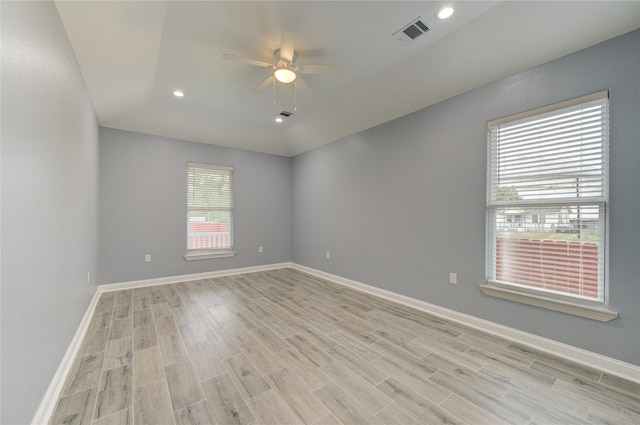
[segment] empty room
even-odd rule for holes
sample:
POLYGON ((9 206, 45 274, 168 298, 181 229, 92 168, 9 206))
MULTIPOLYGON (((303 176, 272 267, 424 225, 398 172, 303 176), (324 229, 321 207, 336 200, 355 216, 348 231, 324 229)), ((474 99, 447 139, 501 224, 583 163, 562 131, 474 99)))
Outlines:
POLYGON ((4 1, 0 2, 1 59, 0 78, 0 279, 0 422, 7 425, 222 424, 286 425, 529 424, 640 424, 640 1, 4 1))

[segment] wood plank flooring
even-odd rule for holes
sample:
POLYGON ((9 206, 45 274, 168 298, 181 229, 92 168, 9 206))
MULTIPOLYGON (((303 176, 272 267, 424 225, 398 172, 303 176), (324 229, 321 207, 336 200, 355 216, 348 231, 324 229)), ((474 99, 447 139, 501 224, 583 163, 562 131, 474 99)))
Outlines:
POLYGON ((100 297, 94 315, 61 394, 50 424, 136 425, 229 424, 386 425, 431 424, 640 424, 640 385, 439 318, 290 269, 279 270, 105 293, 100 297))

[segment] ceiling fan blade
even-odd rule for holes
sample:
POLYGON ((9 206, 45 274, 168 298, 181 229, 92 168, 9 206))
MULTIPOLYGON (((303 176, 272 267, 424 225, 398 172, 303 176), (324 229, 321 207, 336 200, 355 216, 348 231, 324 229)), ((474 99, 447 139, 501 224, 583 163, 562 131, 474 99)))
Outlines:
POLYGON ((300 76, 298 76, 295 81, 296 87, 296 89, 300 91, 303 95, 312 96, 316 94, 313 91, 300 76))
POLYGON ((263 90, 270 85, 273 84, 274 79, 273 75, 271 75, 261 83, 257 86, 251 90, 251 93, 257 93, 263 90))
POLYGON ((280 55, 281 59, 287 62, 292 63, 294 58, 295 40, 292 34, 288 31, 282 30, 281 35, 281 40, 280 55))
POLYGON ((299 72, 303 74, 342 74, 344 70, 342 65, 338 64, 319 64, 315 65, 309 64, 311 65, 298 65, 299 72))
POLYGON ((223 54, 223 59, 235 61, 262 67, 272 67, 275 66, 271 63, 260 60, 243 57, 229 54, 223 54))

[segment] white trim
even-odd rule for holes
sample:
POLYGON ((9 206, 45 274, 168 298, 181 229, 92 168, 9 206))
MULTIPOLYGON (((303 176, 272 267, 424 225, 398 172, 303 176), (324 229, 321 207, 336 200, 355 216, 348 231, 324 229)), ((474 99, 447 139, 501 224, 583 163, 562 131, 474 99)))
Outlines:
POLYGON ((188 161, 187 164, 188 167, 201 168, 224 171, 234 171, 234 167, 233 166, 229 166, 212 164, 202 163, 190 161, 188 161))
POLYGON ((166 277, 149 279, 134 281, 115 283, 102 284, 98 286, 100 292, 109 292, 119 290, 153 286, 197 280, 202 279, 207 279, 227 276, 271 270, 289 267, 293 267, 292 263, 288 262, 278 263, 256 266, 199 273, 166 277))
POLYGON ((550 354, 579 363, 640 384, 640 366, 638 366, 539 336, 472 316, 379 288, 301 265, 293 263, 291 267, 318 277, 364 292, 406 305, 436 316, 459 323, 490 334, 508 339, 550 354))
POLYGON ((96 291, 78 328, 53 378, 31 422, 32 425, 48 424, 54 413, 57 403, 66 380, 94 314, 100 295, 105 292, 174 283, 248 273, 272 270, 294 266, 289 262, 266 265, 224 270, 168 277, 100 285, 96 286, 96 291))
POLYGON ((236 251, 232 250, 227 251, 207 251, 201 252, 193 251, 188 253, 184 255, 184 259, 188 261, 210 259, 219 258, 232 257, 236 255, 236 251))
POLYGON ((618 313, 614 311, 603 308, 596 307, 563 300, 554 299, 550 297, 527 293, 523 291, 513 290, 489 284, 483 284, 478 286, 485 295, 548 309, 586 318, 603 322, 608 322, 618 317, 618 313))
POLYGON ((505 123, 519 120, 537 115, 540 115, 560 109, 566 108, 598 100, 610 98, 608 89, 604 90, 580 97, 556 103, 531 110, 492 120, 487 122, 487 127, 491 127, 505 123))
POLYGON ((73 338, 37 410, 32 420, 32 425, 48 424, 54 413, 60 395, 79 349, 87 331, 95 310, 101 292, 97 288, 73 338))

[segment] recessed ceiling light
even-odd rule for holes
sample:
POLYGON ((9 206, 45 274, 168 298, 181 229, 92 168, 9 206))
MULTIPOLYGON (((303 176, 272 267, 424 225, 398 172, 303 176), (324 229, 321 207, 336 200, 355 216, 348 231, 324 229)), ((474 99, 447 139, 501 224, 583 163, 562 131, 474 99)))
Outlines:
POLYGON ((280 117, 276 117, 275 120, 275 122, 280 123, 284 122, 283 121, 283 118, 280 117))
POLYGON ((176 90, 173 92, 174 96, 179 97, 183 97, 184 95, 184 93, 180 90, 176 90))
POLYGON ((436 16, 440 19, 446 19, 452 16, 454 12, 454 10, 453 6, 449 5, 445 5, 441 7, 437 10, 436 16))

